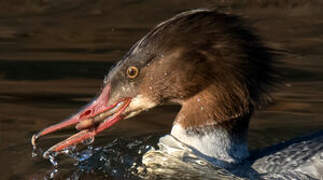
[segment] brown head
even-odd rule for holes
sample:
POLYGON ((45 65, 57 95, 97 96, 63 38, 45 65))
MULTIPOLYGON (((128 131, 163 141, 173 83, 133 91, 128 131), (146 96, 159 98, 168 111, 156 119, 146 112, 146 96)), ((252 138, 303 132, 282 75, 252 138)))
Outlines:
MULTIPOLYGON (((255 107, 262 103, 267 96, 267 91, 273 80, 273 75, 271 54, 267 50, 260 42, 256 36, 246 29, 238 17, 209 10, 196 10, 182 13, 158 25, 133 46, 123 58, 109 73, 105 79, 103 91, 96 101, 70 119, 65 125, 78 123, 78 129, 89 131, 97 129, 105 123, 110 125, 103 126, 106 128, 114 123, 107 123, 113 114, 118 113, 118 120, 131 117, 143 111, 167 102, 173 102, 181 104, 182 108, 175 121, 186 128, 191 128, 206 125, 219 125, 234 130, 237 126, 231 124, 239 124, 247 129, 249 118, 255 107), (109 110, 117 105, 121 107, 108 115, 109 110), (100 119, 99 117, 103 112, 108 114, 100 119), (227 123, 231 120, 238 122, 232 123, 227 123), (87 119, 93 119, 97 117, 96 121, 87 119)), ((40 136, 62 127, 57 126, 37 135, 40 136)))

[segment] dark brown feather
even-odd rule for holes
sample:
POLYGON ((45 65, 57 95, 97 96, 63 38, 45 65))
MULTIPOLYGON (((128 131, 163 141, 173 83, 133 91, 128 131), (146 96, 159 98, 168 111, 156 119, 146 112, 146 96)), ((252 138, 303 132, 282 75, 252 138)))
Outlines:
POLYGON ((232 15, 224 14, 209 10, 182 13, 160 24, 135 45, 130 52, 130 54, 136 54, 135 50, 147 54, 153 54, 155 59, 147 64, 141 71, 145 74, 140 85, 141 93, 146 95, 160 102, 169 100, 182 103, 183 107, 177 120, 188 127, 211 123, 215 124, 252 114, 254 107, 261 105, 268 99, 270 90, 275 80, 275 73, 273 69, 273 58, 268 48, 264 47, 259 38, 250 31, 239 17, 232 15), (199 113, 202 106, 209 113, 199 113), (179 118, 184 114, 190 118, 179 118))

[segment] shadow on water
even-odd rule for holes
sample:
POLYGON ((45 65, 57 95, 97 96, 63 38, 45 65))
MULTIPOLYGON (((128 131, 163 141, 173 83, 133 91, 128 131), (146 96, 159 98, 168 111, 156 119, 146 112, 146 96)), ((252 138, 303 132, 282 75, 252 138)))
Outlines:
MULTIPOLYGON (((184 10, 202 7, 214 7, 220 10, 241 15, 258 33, 268 46, 288 52, 279 57, 280 64, 278 68, 284 76, 284 81, 280 89, 273 93, 274 101, 265 110, 256 112, 252 120, 249 135, 249 143, 250 149, 262 148, 297 136, 323 129, 322 113, 323 101, 323 38, 322 3, 318 0, 273 1, 265 0, 230 1, 214 0, 192 1, 188 2, 184 0, 164 1, 160 0, 150 1, 139 1, 135 0, 113 1, 99 0, 95 1, 83 0, 71 1, 67 0, 45 1, 13 0, 15 1, 0 1, 0 136, 1 179, 45 179, 55 175, 55 178, 93 179, 106 178, 110 179, 133 178, 130 168, 134 161, 139 165, 141 156, 147 146, 154 146, 160 136, 169 133, 172 121, 179 110, 179 106, 164 106, 142 114, 137 117, 121 122, 98 137, 90 150, 85 147, 79 157, 59 156, 60 164, 57 171, 46 159, 31 157, 32 148, 30 144, 30 137, 37 131, 68 117, 96 96, 102 85, 103 78, 116 61, 122 57, 130 47, 154 25, 184 10), (89 156, 88 162, 81 160, 89 156)), ((74 133, 74 129, 67 129, 41 139, 41 146, 45 149, 74 133)))

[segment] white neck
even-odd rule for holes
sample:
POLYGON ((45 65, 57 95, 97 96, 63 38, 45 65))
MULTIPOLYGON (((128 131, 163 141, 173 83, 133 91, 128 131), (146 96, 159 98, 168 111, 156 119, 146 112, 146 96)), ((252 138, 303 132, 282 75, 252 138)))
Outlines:
POLYGON ((249 156, 246 140, 238 138, 233 137, 223 128, 214 128, 214 130, 206 132, 202 134, 198 134, 190 133, 179 124, 175 123, 171 131, 171 135, 188 146, 192 148, 193 152, 197 155, 219 166, 224 167, 229 167, 234 164, 239 163, 245 159, 249 156))

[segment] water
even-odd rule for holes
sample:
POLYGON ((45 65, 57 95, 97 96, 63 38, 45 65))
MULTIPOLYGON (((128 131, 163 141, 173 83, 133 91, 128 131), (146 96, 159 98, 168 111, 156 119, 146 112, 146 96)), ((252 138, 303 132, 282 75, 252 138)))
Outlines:
MULTIPOLYGON (((60 163, 54 168, 51 163, 40 156, 31 157, 32 149, 30 138, 37 131, 66 118, 93 98, 100 88, 104 77, 114 62, 120 59, 133 43, 145 34, 154 25, 184 10, 200 7, 216 6, 223 10, 243 15, 269 46, 281 50, 283 55, 279 57, 279 69, 286 79, 279 89, 273 93, 274 101, 265 110, 257 112, 251 121, 249 140, 250 150, 263 147, 304 134, 323 129, 323 35, 322 4, 318 1, 296 1, 285 3, 288 1, 244 1, 240 4, 235 1, 194 1, 188 2, 183 0, 169 1, 139 1, 133 0, 111 1, 66 0, 52 1, 37 1, 18 0, 16 1, 0 1, 0 126, 1 130, 0 139, 0 169, 2 179, 48 179, 52 178, 91 179, 103 178, 116 179, 132 176, 134 171, 131 167, 140 160, 147 147, 155 146, 160 136, 168 133, 179 106, 164 106, 144 113, 134 118, 122 121, 97 137, 92 145, 93 149, 89 149, 85 146, 80 150, 81 154, 70 156, 60 155, 54 160, 60 163)), ((45 149, 77 132, 73 129, 67 129, 41 139, 40 148, 45 149)), ((179 171, 178 176, 189 173, 179 171)))

